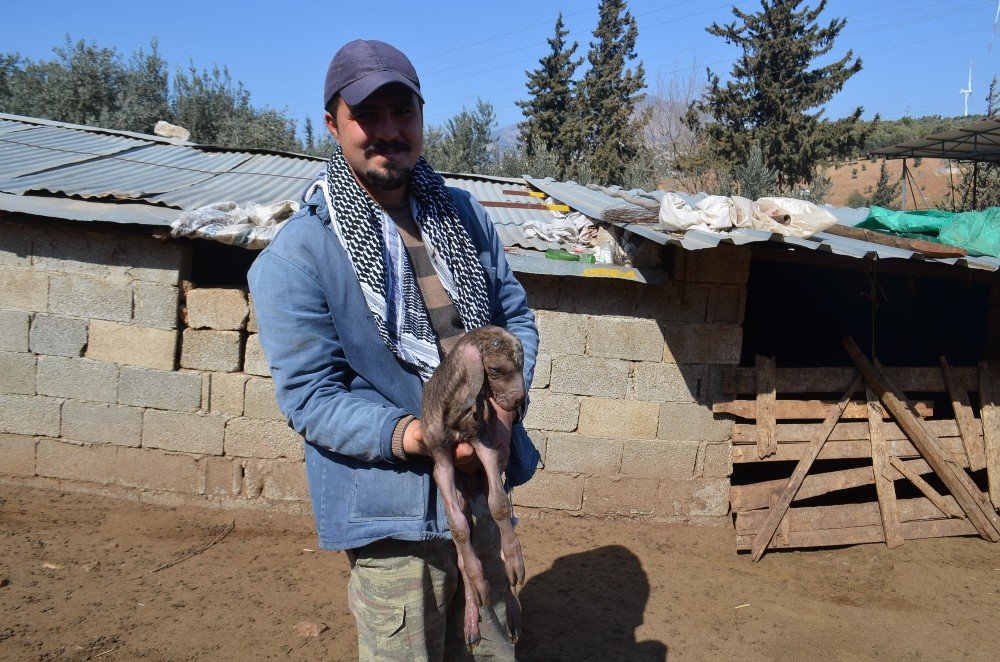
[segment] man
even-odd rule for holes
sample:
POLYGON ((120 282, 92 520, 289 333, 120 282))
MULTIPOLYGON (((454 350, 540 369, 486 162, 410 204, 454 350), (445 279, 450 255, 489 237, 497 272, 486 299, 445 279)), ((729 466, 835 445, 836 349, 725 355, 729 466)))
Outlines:
MULTIPOLYGON (((539 340, 524 294, 505 261, 503 247, 482 207, 466 192, 447 188, 421 157, 423 100, 416 71, 404 54, 384 42, 356 40, 341 48, 330 63, 325 84, 326 125, 339 144, 326 168, 305 190, 302 207, 257 259, 248 274, 263 345, 276 386, 276 399, 290 425, 305 438, 307 476, 321 548, 346 551, 352 565, 348 602, 356 618, 361 659, 461 659, 469 656, 462 640, 463 591, 454 548, 420 432, 421 387, 449 347, 463 331, 490 324, 505 327, 521 339, 525 352, 525 383, 530 384, 539 340)), ((483 639, 473 652, 476 657, 514 658, 503 601, 504 575, 496 544, 497 530, 481 499, 473 501, 473 542, 478 550, 492 550, 483 565, 491 584, 491 604, 479 610, 483 639)), ((539 456, 515 414, 497 409, 501 422, 495 440, 509 458, 506 474, 509 487, 530 479, 539 456)), ((456 446, 455 467, 470 474, 480 469, 469 443, 456 446)))

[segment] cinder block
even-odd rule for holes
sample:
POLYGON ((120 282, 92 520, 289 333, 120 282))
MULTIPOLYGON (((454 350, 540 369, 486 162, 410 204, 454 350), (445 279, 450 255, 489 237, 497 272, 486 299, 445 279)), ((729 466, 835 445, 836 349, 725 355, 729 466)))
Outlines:
POLYGON ((549 391, 531 391, 529 404, 525 420, 525 425, 532 428, 542 430, 570 432, 576 430, 579 418, 580 401, 576 396, 553 393, 549 391))
POLYGON ((247 380, 245 392, 244 416, 251 418, 277 420, 284 421, 285 419, 275 400, 275 389, 272 379, 254 377, 247 380))
POLYGON ((272 499, 276 501, 309 501, 309 485, 306 481, 306 463, 289 460, 262 460, 258 463, 247 463, 247 473, 249 477, 251 464, 265 464, 261 494, 266 499, 272 499))
POLYGON ((50 280, 49 297, 49 312, 70 316, 127 322, 131 320, 133 307, 132 289, 129 285, 102 279, 92 278, 80 275, 52 275, 50 280))
POLYGON ((558 298, 560 277, 525 273, 518 273, 517 279, 525 290, 529 307, 534 310, 545 309, 554 309, 558 307, 558 298))
POLYGON ((35 448, 36 442, 33 437, 18 435, 0 434, 0 474, 19 476, 35 476, 35 448))
POLYGON ((567 354, 584 355, 586 346, 586 330, 587 320, 585 316, 555 311, 537 311, 536 316, 536 325, 538 329, 540 351, 553 356, 567 354))
POLYGON ((660 407, 659 422, 657 436, 661 439, 676 441, 728 441, 731 437, 733 421, 724 419, 715 419, 710 406, 692 403, 663 403, 660 407))
POLYGON ((226 497, 232 497, 241 496, 244 472, 243 464, 244 460, 225 457, 207 456, 200 461, 204 474, 205 494, 209 497, 221 496, 226 497))
POLYGON ((643 439, 656 437, 660 408, 657 403, 641 401, 604 399, 605 398, 584 398, 581 403, 580 418, 578 432, 582 435, 606 438, 625 439, 643 439))
POLYGON ((211 373, 210 380, 210 410, 215 413, 222 413, 240 416, 244 415, 244 400, 245 386, 248 379, 247 375, 240 373, 211 373))
POLYGON ((49 280, 47 275, 42 273, 25 269, 0 269, 0 307, 10 309, 43 312, 47 312, 49 280))
POLYGON ((666 516, 704 517, 723 517, 729 513, 729 490, 730 484, 727 479, 709 478, 686 480, 669 480, 660 482, 657 498, 658 505, 657 513, 666 516))
POLYGON ((651 478, 679 478, 688 479, 693 477, 699 448, 698 442, 690 441, 640 440, 626 440, 624 444, 621 473, 628 476, 651 478))
POLYGON ((178 331, 152 328, 94 319, 90 321, 88 347, 85 355, 89 358, 157 369, 170 370, 174 368, 177 349, 178 331))
POLYGON ((527 483, 514 489, 512 495, 515 506, 570 511, 578 511, 582 508, 584 488, 584 477, 555 473, 546 470, 537 472, 533 478, 527 483))
POLYGON ((114 482, 117 447, 108 445, 78 445, 44 438, 38 440, 36 448, 36 474, 40 476, 106 484, 114 482))
POLYGON ((274 458, 283 457, 296 460, 304 460, 304 440, 284 422, 245 418, 233 418, 227 423, 225 433, 225 454, 229 456, 259 458, 274 458))
POLYGON ((187 319, 187 327, 194 329, 231 330, 239 331, 245 328, 249 310, 247 296, 242 290, 218 288, 195 288, 186 293, 187 319))
POLYGON ((243 371, 249 374, 270 377, 269 365, 264 352, 260 343, 258 334, 252 334, 247 337, 245 351, 243 371))
POLYGON ((742 285, 730 285, 716 284, 711 286, 706 318, 707 322, 716 322, 742 324, 745 314, 745 308, 747 296, 747 288, 742 285))
POLYGON ((222 415, 166 411, 147 409, 143 415, 142 432, 142 447, 147 448, 159 448, 164 450, 209 455, 222 455, 225 426, 228 417, 222 415))
POLYGON ((704 477, 712 477, 723 478, 731 476, 733 472, 732 447, 730 443, 702 443, 702 459, 699 474, 704 477))
POLYGON ((61 400, 45 397, 36 396, 0 394, 0 433, 7 433, 27 435, 41 435, 54 437, 59 435, 61 400))
POLYGON ((241 338, 240 332, 235 331, 196 330, 188 328, 183 331, 183 336, 180 363, 182 367, 191 369, 224 372, 234 372, 240 370, 241 338))
POLYGON ((585 481, 583 509, 588 514, 603 517, 613 516, 622 517, 648 516, 655 513, 658 505, 657 494, 658 485, 656 480, 632 477, 608 476, 590 476, 585 481))
POLYGON ((125 283, 137 280, 176 285, 181 277, 186 277, 189 269, 189 247, 183 244, 161 241, 143 234, 124 235, 121 231, 72 228, 52 225, 40 239, 36 239, 33 249, 33 265, 39 269, 104 278, 120 283, 125 283))
POLYGON ((544 431, 531 428, 526 428, 526 431, 530 439, 538 451, 539 451, 540 457, 537 467, 540 468, 544 468, 547 449, 547 444, 548 438, 551 433, 544 431))
POLYGON ((248 295, 248 300, 249 310, 247 322, 247 331, 250 333, 257 333, 259 330, 255 310, 255 308, 252 296, 248 295))
POLYGON ((176 286, 165 285, 136 281, 133 285, 134 306, 133 311, 133 322, 139 325, 149 327, 167 329, 174 329, 178 328, 179 304, 179 290, 176 286))
POLYGON ((683 279, 687 281, 718 283, 744 284, 748 281, 750 260, 750 248, 724 244, 720 244, 714 248, 690 251, 686 251, 684 257, 684 270, 683 279))
POLYGON ((589 317, 587 328, 587 354, 591 356, 623 359, 637 361, 659 361, 663 352, 664 341, 662 332, 657 322, 652 319, 602 317, 589 317))
POLYGON ((623 443, 621 439, 612 439, 594 438, 568 434, 551 434, 548 440, 546 452, 546 471, 600 475, 615 475, 619 473, 622 455, 623 443))
POLYGON ((142 448, 120 448, 115 465, 116 480, 119 484, 135 488, 199 494, 204 494, 204 479, 196 458, 186 455, 170 454, 162 451, 142 448))
POLYGON ((82 358, 72 358, 49 356, 38 356, 36 382, 37 393, 44 395, 81 400, 113 403, 117 400, 118 377, 118 366, 110 363, 82 358))
POLYGON ((703 367, 684 364, 641 362, 634 366, 633 394, 636 399, 654 401, 693 402, 698 399, 700 382, 704 372, 703 367))
POLYGON ((50 315, 36 314, 32 320, 30 336, 30 351, 40 354, 69 357, 80 357, 87 344, 88 334, 86 320, 50 315))
POLYGON ((667 324, 663 327, 666 340, 666 345, 663 356, 663 363, 691 363, 739 365, 742 346, 742 327, 733 325, 711 324, 667 324))
POLYGON ((31 353, 9 352, 0 352, 0 393, 9 394, 35 395, 35 358, 31 353))
POLYGON ((200 374, 194 373, 153 370, 122 366, 118 394, 118 402, 134 406, 180 411, 195 411, 201 407, 201 391, 202 379, 200 374))
POLYGON ((560 309, 567 312, 594 315, 633 316, 636 311, 636 304, 643 284, 617 279, 593 278, 573 278, 564 280, 560 288, 560 309))
POLYGON ((96 403, 81 402, 70 400, 63 404, 62 415, 61 436, 70 440, 91 443, 105 443, 123 446, 137 447, 140 445, 142 422, 142 410, 134 407, 96 403))
POLYGON ((672 281, 667 283, 647 286, 641 291, 636 312, 638 317, 677 322, 701 322, 705 321, 709 295, 709 286, 699 283, 689 283, 681 281, 672 281))
POLYGON ((554 392, 615 398, 624 398, 627 392, 630 364, 624 360, 603 358, 566 356, 556 356, 553 360, 550 390, 554 392))
POLYGON ((536 362, 534 370, 532 382, 529 388, 541 389, 549 386, 551 375, 551 356, 546 354, 539 354, 536 358, 536 362))
POLYGON ((28 313, 22 311, 0 310, 0 351, 19 352, 27 352, 29 348, 29 328, 30 318, 28 313))

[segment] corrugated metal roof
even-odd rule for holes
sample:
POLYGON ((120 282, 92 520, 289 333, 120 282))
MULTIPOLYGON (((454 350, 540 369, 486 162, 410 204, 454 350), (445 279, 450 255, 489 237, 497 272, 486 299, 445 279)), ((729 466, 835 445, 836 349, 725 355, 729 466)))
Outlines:
POLYGON ((978 123, 907 141, 893 146, 877 149, 870 152, 873 156, 882 156, 888 159, 898 159, 916 157, 939 158, 966 161, 1000 162, 1000 120, 990 119, 978 123))

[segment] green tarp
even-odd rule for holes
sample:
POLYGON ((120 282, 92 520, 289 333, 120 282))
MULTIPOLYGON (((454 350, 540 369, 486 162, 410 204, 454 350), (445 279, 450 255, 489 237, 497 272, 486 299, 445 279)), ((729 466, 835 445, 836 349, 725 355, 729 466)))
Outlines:
POLYGON ((880 231, 887 231, 895 235, 933 241, 966 249, 970 255, 987 255, 1000 258, 1000 208, 992 207, 982 211, 956 213, 938 210, 895 211, 872 205, 868 218, 856 227, 880 231))

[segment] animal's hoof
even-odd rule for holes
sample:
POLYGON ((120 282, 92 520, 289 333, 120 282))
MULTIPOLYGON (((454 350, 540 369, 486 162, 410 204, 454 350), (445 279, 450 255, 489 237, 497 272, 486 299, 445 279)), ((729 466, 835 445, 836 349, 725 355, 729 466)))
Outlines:
POLYGON ((479 644, 481 640, 481 636, 477 635, 473 636, 467 634, 466 639, 466 645, 469 652, 472 652, 479 644))

